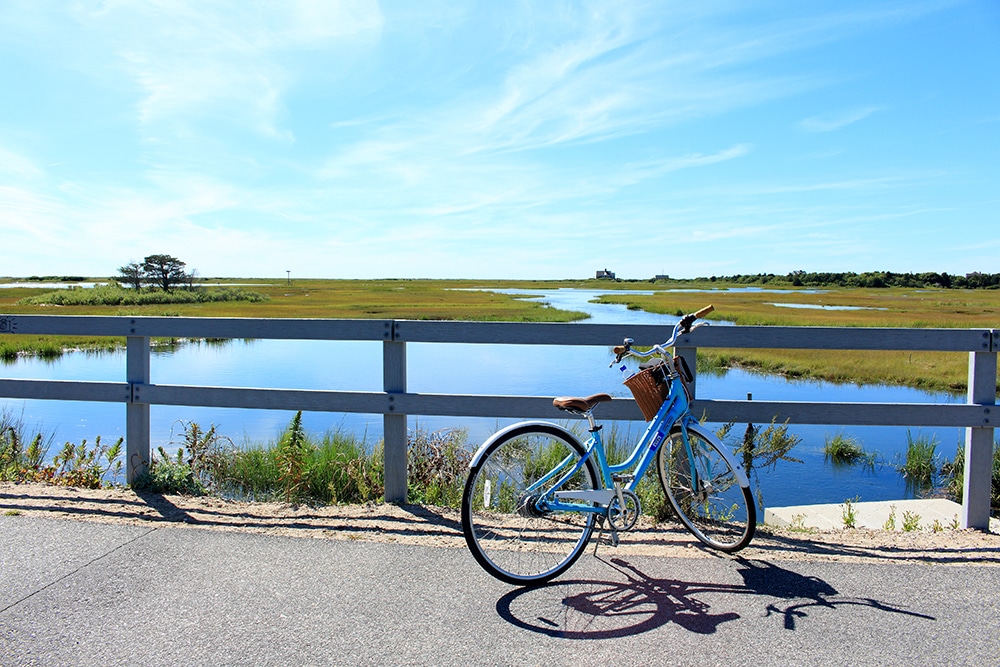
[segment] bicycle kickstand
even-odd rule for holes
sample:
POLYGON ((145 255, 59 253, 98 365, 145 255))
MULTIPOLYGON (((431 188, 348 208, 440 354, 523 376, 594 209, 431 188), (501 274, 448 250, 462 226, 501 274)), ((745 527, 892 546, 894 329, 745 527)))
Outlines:
POLYGON ((608 543, 613 547, 618 547, 620 542, 618 531, 610 520, 607 522, 610 529, 610 537, 608 542, 604 542, 605 526, 605 521, 606 517, 600 515, 598 519, 600 531, 595 542, 594 555, 596 556, 599 545, 608 543))

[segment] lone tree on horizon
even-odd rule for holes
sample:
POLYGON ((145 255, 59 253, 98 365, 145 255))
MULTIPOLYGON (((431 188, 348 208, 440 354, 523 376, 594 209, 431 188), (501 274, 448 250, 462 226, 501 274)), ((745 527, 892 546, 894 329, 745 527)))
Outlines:
POLYGON ((184 271, 186 263, 177 258, 167 254, 153 254, 145 257, 142 263, 132 262, 118 269, 121 281, 127 285, 139 289, 145 284, 155 285, 168 293, 172 287, 189 282, 193 276, 184 271))
POLYGON ((136 262, 131 262, 118 269, 120 282, 137 290, 141 289, 145 281, 145 277, 142 265, 136 262))

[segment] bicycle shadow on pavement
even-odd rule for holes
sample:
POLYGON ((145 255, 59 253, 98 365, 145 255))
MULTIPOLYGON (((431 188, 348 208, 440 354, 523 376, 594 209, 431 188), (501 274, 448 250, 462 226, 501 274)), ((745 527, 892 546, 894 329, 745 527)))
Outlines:
POLYGON ((641 634, 672 623, 694 633, 707 635, 715 633, 720 625, 742 617, 734 611, 713 611, 706 598, 722 595, 754 595, 765 599, 765 617, 780 615, 787 630, 796 630, 796 619, 806 618, 810 607, 833 609, 843 606, 864 606, 891 613, 900 613, 929 620, 934 617, 897 608, 874 599, 842 597, 830 584, 817 577, 807 576, 764 562, 738 559, 739 569, 744 584, 721 584, 649 577, 625 559, 595 557, 623 576, 625 580, 557 580, 540 586, 515 589, 500 598, 495 605, 498 615, 512 625, 548 636, 569 639, 612 639, 641 634))

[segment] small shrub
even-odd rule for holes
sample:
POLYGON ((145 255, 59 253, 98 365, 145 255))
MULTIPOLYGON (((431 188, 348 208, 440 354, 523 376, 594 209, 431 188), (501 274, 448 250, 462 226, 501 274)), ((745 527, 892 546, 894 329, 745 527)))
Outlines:
POLYGON ((27 447, 23 446, 30 433, 25 426, 22 418, 16 417, 9 410, 3 409, 0 413, 0 481, 22 482, 35 480, 39 475, 53 438, 36 432, 27 447))
POLYGON ((807 533, 814 532, 814 528, 805 526, 805 514, 798 514, 793 516, 788 528, 790 531, 795 532, 807 533))
MULTIPOLYGON (((803 461, 790 455, 790 451, 801 442, 801 438, 789 433, 788 421, 778 425, 775 418, 764 430, 752 424, 747 425, 740 443, 732 448, 735 455, 741 458, 746 475, 755 485, 756 502, 761 509, 765 506, 760 485, 758 469, 773 470, 779 462, 803 463, 803 461)), ((734 426, 734 423, 727 423, 717 431, 718 438, 725 443, 734 426)))
POLYGON ((904 532, 913 532, 919 530, 919 526, 921 518, 920 515, 910 511, 903 511, 903 520, 902 524, 904 532))
POLYGON ((132 488, 161 494, 200 496, 207 494, 207 490, 189 464, 184 461, 184 452, 182 448, 178 450, 175 459, 168 456, 162 447, 158 447, 159 457, 154 455, 146 472, 138 476, 131 484, 132 488))
POLYGON ((855 528, 857 519, 857 508, 855 507, 856 503, 860 501, 860 496, 856 496, 852 499, 846 499, 841 507, 842 507, 842 520, 845 528, 855 528))
POLYGON ((883 526, 883 529, 887 531, 896 531, 896 509, 895 505, 890 505, 890 512, 887 520, 883 526))
POLYGON ((467 445, 467 432, 463 429, 445 429, 429 433, 419 430, 408 437, 408 495, 410 502, 423 503, 453 507, 460 506, 466 478, 473 455, 467 445))
POLYGON ((307 483, 308 460, 311 448, 301 423, 302 411, 300 410, 295 415, 288 429, 279 442, 277 453, 277 460, 279 467, 279 481, 283 489, 286 503, 302 496, 307 483))

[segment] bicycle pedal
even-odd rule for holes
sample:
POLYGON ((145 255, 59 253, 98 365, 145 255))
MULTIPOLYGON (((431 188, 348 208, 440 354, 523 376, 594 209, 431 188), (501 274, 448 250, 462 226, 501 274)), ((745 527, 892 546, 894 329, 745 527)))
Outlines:
POLYGON ((631 483, 634 479, 634 475, 630 474, 615 474, 611 476, 614 483, 631 483))

